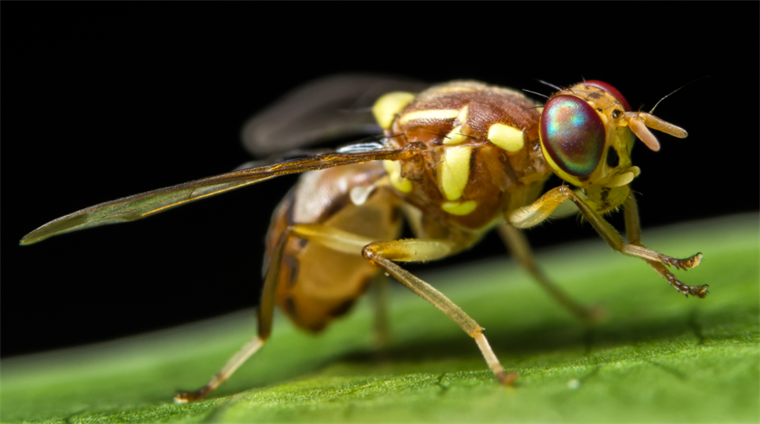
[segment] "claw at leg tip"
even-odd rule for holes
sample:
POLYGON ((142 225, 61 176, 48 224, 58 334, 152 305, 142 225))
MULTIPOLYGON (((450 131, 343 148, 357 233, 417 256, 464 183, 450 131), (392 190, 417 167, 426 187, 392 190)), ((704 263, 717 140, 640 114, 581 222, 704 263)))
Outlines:
POLYGON ((584 313, 583 319, 590 323, 599 323, 604 321, 608 318, 609 314, 608 309, 598 305, 585 308, 584 313))
POLYGON ((203 398, 207 393, 206 391, 199 390, 195 392, 187 392, 181 391, 176 394, 173 399, 176 403, 180 404, 187 403, 199 400, 203 398))
POLYGON ((501 384, 505 386, 513 386, 513 383, 518 379, 519 375, 518 373, 514 372, 508 372, 503 375, 503 376, 499 378, 501 384))

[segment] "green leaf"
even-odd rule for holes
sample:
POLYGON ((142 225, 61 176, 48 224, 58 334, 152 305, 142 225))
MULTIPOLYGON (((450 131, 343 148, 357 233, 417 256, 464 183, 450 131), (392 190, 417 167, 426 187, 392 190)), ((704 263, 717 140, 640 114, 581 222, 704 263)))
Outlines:
POLYGON ((756 422, 760 421, 760 333, 758 216, 754 214, 701 222, 643 233, 647 247, 678 257, 689 256, 701 248, 705 258, 699 268, 678 275, 690 285, 711 284, 707 299, 683 298, 641 261, 613 253, 601 240, 540 252, 538 259, 549 275, 580 301, 605 306, 609 318, 593 327, 585 326, 555 304, 511 261, 491 261, 420 275, 445 293, 488 330, 486 334, 504 366, 521 373, 515 388, 497 385, 473 341, 439 311, 400 287, 391 294, 391 345, 386 351, 373 350, 372 313, 367 302, 318 337, 304 335, 279 316, 270 342, 209 399, 191 404, 173 404, 171 398, 176 389, 194 389, 206 382, 256 331, 252 311, 177 329, 81 348, 5 360, 2 364, 2 422, 435 422, 482 422, 523 421, 546 422, 756 422))

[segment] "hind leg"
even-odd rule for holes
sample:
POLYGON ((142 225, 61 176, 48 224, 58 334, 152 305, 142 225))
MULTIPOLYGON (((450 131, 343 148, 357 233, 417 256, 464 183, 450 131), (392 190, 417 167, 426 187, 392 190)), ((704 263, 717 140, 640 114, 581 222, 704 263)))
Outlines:
POLYGON ((394 262, 419 261, 426 261, 438 259, 451 255, 465 247, 452 240, 409 239, 383 242, 377 242, 365 237, 320 224, 298 224, 288 227, 286 233, 326 246, 334 250, 350 254, 361 255, 395 279, 440 310, 455 322, 471 337, 475 340, 489 367, 500 382, 508 385, 517 378, 517 373, 505 371, 489 344, 480 325, 460 308, 439 291, 401 267, 394 262))
POLYGON ((259 306, 257 313, 258 322, 257 335, 232 356, 219 372, 212 377, 207 384, 195 391, 189 392, 180 392, 173 398, 177 403, 184 403, 202 399, 217 388, 233 374, 242 364, 262 347, 271 334, 276 288, 282 261, 282 255, 289 235, 286 231, 280 237, 274 252, 270 265, 266 271, 266 275, 259 306))

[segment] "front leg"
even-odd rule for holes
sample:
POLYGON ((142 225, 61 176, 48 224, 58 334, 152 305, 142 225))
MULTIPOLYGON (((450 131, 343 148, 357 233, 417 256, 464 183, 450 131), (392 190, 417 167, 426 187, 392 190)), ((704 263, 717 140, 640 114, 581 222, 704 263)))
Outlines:
POLYGON ((679 269, 687 270, 699 265, 702 257, 701 252, 686 259, 677 259, 646 248, 640 244, 640 230, 635 200, 631 194, 624 206, 626 217, 626 227, 629 243, 624 243, 617 231, 597 212, 568 187, 563 185, 555 188, 546 193, 533 203, 517 210, 507 216, 507 220, 517 228, 525 228, 533 226, 545 220, 563 201, 568 200, 572 201, 604 240, 615 250, 627 255, 642 258, 680 292, 688 296, 689 294, 703 298, 708 294, 707 285, 699 286, 689 286, 681 282, 668 270, 666 266, 673 266, 679 269))
MULTIPOLYGON (((674 258, 660 254, 660 259, 645 259, 648 264, 659 274, 666 279, 674 288, 687 296, 690 294, 703 298, 709 293, 708 289, 708 285, 696 286, 688 286, 676 278, 668 269, 665 265, 672 265, 679 269, 687 270, 697 266, 700 262, 703 254, 699 253, 691 257, 683 260, 674 258)), ((637 246, 647 250, 641 243, 641 230, 637 202, 632 192, 624 204, 624 211, 626 234, 630 246, 637 246)))

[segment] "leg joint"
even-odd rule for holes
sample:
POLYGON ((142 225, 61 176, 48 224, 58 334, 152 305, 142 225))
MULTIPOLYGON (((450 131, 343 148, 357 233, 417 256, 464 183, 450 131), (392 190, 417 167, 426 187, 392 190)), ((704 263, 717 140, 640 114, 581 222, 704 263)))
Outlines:
POLYGON ((369 261, 374 264, 375 264, 378 253, 375 248, 375 243, 370 243, 362 248, 362 256, 369 261))

